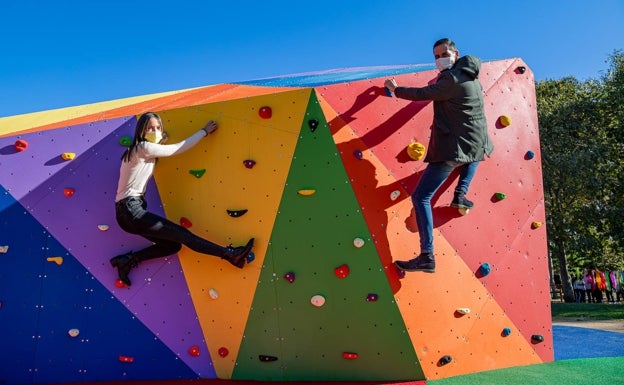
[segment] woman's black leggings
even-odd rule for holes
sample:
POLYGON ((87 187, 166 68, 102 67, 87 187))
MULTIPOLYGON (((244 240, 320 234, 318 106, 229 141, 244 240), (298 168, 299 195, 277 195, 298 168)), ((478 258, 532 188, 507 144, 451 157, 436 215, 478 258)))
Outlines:
POLYGON ((126 198, 116 203, 116 219, 121 228, 128 233, 141 235, 155 244, 132 254, 140 261, 168 256, 179 252, 183 244, 196 252, 220 257, 224 256, 225 248, 197 236, 184 227, 160 216, 147 211, 147 201, 141 196, 126 198))

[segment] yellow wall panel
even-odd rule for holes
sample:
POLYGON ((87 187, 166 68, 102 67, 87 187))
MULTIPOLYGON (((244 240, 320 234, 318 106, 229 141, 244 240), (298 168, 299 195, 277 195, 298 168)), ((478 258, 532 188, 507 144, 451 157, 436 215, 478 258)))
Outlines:
POLYGON ((163 123, 172 143, 181 140, 200 129, 209 120, 217 120, 218 129, 188 152, 169 158, 160 158, 155 177, 167 217, 175 221, 184 216, 192 223, 191 231, 218 244, 242 245, 251 237, 255 237, 255 261, 240 270, 217 258, 200 255, 186 248, 179 253, 182 265, 197 312, 219 377, 230 378, 247 319, 236 315, 248 314, 251 304, 294 151, 299 135, 311 90, 303 89, 161 112, 163 123), (264 119, 259 116, 259 109, 265 106, 272 108, 272 118, 264 119), (245 215, 235 218, 228 215, 227 210, 249 210, 245 215), (206 173, 198 179, 188 171, 204 169, 206 173), (228 357, 220 358, 217 351, 224 346, 229 352, 228 357), (251 168, 244 167, 244 160, 253 160, 257 163, 251 168), (211 288, 219 297, 213 300, 210 295, 211 288))

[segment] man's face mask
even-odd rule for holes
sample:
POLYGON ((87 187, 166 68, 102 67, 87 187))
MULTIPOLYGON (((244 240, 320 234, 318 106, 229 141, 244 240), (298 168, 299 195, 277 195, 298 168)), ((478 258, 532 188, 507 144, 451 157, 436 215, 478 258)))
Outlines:
POLYGON ((441 57, 437 59, 436 60, 436 66, 437 68, 440 72, 444 70, 449 69, 454 65, 455 61, 455 55, 450 55, 452 56, 445 57, 441 57))
POLYGON ((158 131, 152 131, 150 132, 146 132, 144 135, 145 140, 150 142, 153 143, 160 143, 160 142, 162 139, 162 132, 158 131))

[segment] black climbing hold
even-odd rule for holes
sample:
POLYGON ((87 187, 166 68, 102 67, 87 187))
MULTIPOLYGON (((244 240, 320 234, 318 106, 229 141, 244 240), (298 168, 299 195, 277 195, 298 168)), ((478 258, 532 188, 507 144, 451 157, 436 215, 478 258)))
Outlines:
POLYGON ((265 362, 270 362, 277 361, 278 359, 277 357, 268 355, 259 355, 259 357, 260 361, 265 362))
POLYGON ((544 337, 541 335, 535 334, 531 336, 531 341, 534 343, 539 343, 544 341, 544 337))
POLYGON ((442 357, 441 357, 438 362, 439 366, 443 366, 451 362, 452 361, 452 357, 450 355, 446 355, 442 357))
POLYGON ((228 215, 232 217, 239 217, 245 214, 249 210, 245 209, 241 209, 243 210, 226 210, 228 215))
POLYGON ((526 67, 522 66, 518 66, 517 68, 517 72, 521 74, 524 74, 526 71, 526 67))
POLYGON ((312 132, 314 132, 317 128, 319 123, 318 120, 314 119, 310 119, 309 121, 308 119, 308 124, 311 131, 312 132))

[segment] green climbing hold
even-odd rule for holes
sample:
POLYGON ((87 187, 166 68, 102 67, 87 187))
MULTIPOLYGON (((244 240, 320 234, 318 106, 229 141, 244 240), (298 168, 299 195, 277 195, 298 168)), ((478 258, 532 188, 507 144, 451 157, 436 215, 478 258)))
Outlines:
POLYGON ((502 200, 506 198, 506 194, 505 194, 501 192, 497 192, 495 195, 498 200, 502 200))
POLYGON ((131 145, 133 140, 130 136, 123 136, 119 141, 120 145, 125 146, 127 147, 131 145))
POLYGON ((199 169, 195 170, 191 169, 193 170, 189 170, 189 173, 197 178, 201 178, 204 174, 206 171, 206 169, 199 169))

